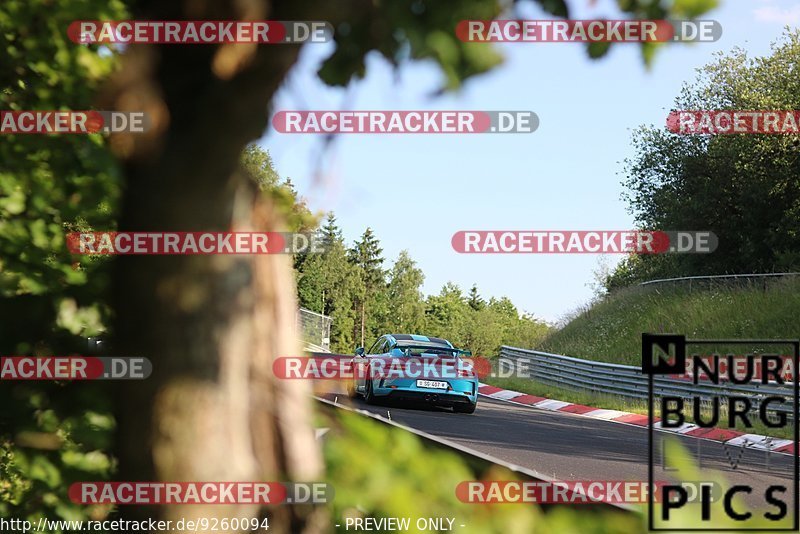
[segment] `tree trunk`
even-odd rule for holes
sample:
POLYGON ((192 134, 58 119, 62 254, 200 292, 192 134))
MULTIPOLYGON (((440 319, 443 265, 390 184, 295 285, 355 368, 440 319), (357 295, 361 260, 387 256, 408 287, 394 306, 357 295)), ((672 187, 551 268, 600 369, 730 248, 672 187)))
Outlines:
MULTIPOLYGON (((119 389, 117 445, 121 480, 213 481, 313 480, 321 478, 321 458, 311 425, 310 386, 300 381, 275 381, 271 364, 277 356, 297 354, 300 349, 292 333, 296 307, 290 256, 197 256, 132 256, 117 258, 114 277, 117 347, 125 354, 147 356, 154 365, 149 381, 123 384, 119 389)), ((103 104, 122 111, 146 111, 153 127, 146 135, 116 135, 111 147, 125 160, 125 196, 119 229, 130 231, 269 231, 281 229, 279 218, 249 180, 237 170, 242 149, 266 129, 269 102, 297 56, 298 47, 286 45, 155 46, 145 45, 129 49, 123 67, 103 97, 103 104)), ((320 511, 304 517, 292 507, 261 509, 257 506, 190 505, 120 508, 127 517, 195 518, 271 516, 270 526, 280 533, 322 530, 320 511)), ((264 2, 172 3, 152 0, 136 18, 158 20, 294 19, 286 14, 269 13, 264 2)))

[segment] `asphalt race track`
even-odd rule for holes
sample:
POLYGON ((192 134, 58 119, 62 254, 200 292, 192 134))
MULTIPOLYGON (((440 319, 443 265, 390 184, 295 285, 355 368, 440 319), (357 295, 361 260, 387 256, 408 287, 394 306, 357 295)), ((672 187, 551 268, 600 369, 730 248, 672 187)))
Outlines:
MULTIPOLYGON (((368 405, 361 399, 352 400, 341 393, 321 395, 326 398, 387 417, 387 410, 394 421, 534 471, 546 477, 559 480, 613 480, 648 481, 648 433, 647 428, 587 418, 568 413, 547 411, 480 397, 476 412, 470 415, 453 413, 446 409, 395 405, 368 405)), ((791 456, 730 446, 728 454, 721 443, 656 432, 656 451, 660 450, 660 437, 665 436, 680 440, 695 454, 699 443, 703 469, 712 469, 723 474, 730 484, 747 484, 753 487, 752 495, 743 499, 753 508, 773 509, 763 500, 764 490, 771 484, 784 484, 788 490, 784 497, 791 511, 793 462, 791 456), (735 469, 730 468, 729 454, 736 460, 741 453, 741 460, 735 469)), ((656 458, 655 480, 670 480, 656 458)))

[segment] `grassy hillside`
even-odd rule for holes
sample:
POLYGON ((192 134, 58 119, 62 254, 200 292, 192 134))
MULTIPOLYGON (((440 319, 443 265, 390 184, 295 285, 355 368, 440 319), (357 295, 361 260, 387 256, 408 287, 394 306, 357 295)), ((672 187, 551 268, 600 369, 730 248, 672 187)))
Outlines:
POLYGON ((800 276, 783 279, 760 280, 734 286, 727 283, 701 287, 695 282, 691 289, 686 282, 630 288, 616 292, 582 312, 562 328, 551 333, 534 349, 593 360, 636 365, 641 365, 641 332, 685 334, 688 338, 800 338, 800 276))
MULTIPOLYGON (((690 291, 687 283, 672 283, 667 286, 634 287, 616 292, 583 311, 562 328, 551 333, 534 349, 588 359, 641 366, 641 332, 663 332, 684 334, 690 338, 800 338, 800 276, 732 286, 728 283, 702 287, 694 283, 690 291)), ((646 401, 561 388, 526 378, 485 377, 482 381, 496 386, 535 395, 602 408, 647 414, 646 401)), ((755 420, 753 429, 737 426, 738 430, 788 438, 792 436, 793 427, 769 428, 755 420)))

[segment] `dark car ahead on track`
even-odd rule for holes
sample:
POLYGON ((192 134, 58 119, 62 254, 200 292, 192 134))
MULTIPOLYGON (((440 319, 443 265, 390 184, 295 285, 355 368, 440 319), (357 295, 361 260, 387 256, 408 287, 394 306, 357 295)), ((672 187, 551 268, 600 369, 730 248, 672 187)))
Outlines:
POLYGON ((404 334, 388 334, 381 336, 367 351, 362 347, 358 348, 352 361, 354 376, 352 383, 348 385, 348 394, 353 397, 361 394, 368 404, 381 399, 414 402, 422 402, 437 406, 452 407, 455 412, 474 413, 477 404, 478 378, 470 362, 460 357, 471 353, 456 348, 447 340, 428 336, 404 334))

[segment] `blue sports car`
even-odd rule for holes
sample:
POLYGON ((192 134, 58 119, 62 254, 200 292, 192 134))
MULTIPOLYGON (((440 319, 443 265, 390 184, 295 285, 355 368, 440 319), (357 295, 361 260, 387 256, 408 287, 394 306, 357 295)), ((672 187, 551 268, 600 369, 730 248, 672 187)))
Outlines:
POLYGON ((471 353, 456 348, 447 340, 434 337, 404 334, 388 334, 381 336, 367 351, 362 347, 357 348, 352 362, 353 380, 347 386, 350 397, 362 396, 368 404, 381 400, 418 401, 438 406, 452 407, 455 412, 473 414, 477 405, 478 377, 469 361, 460 357, 471 353))

